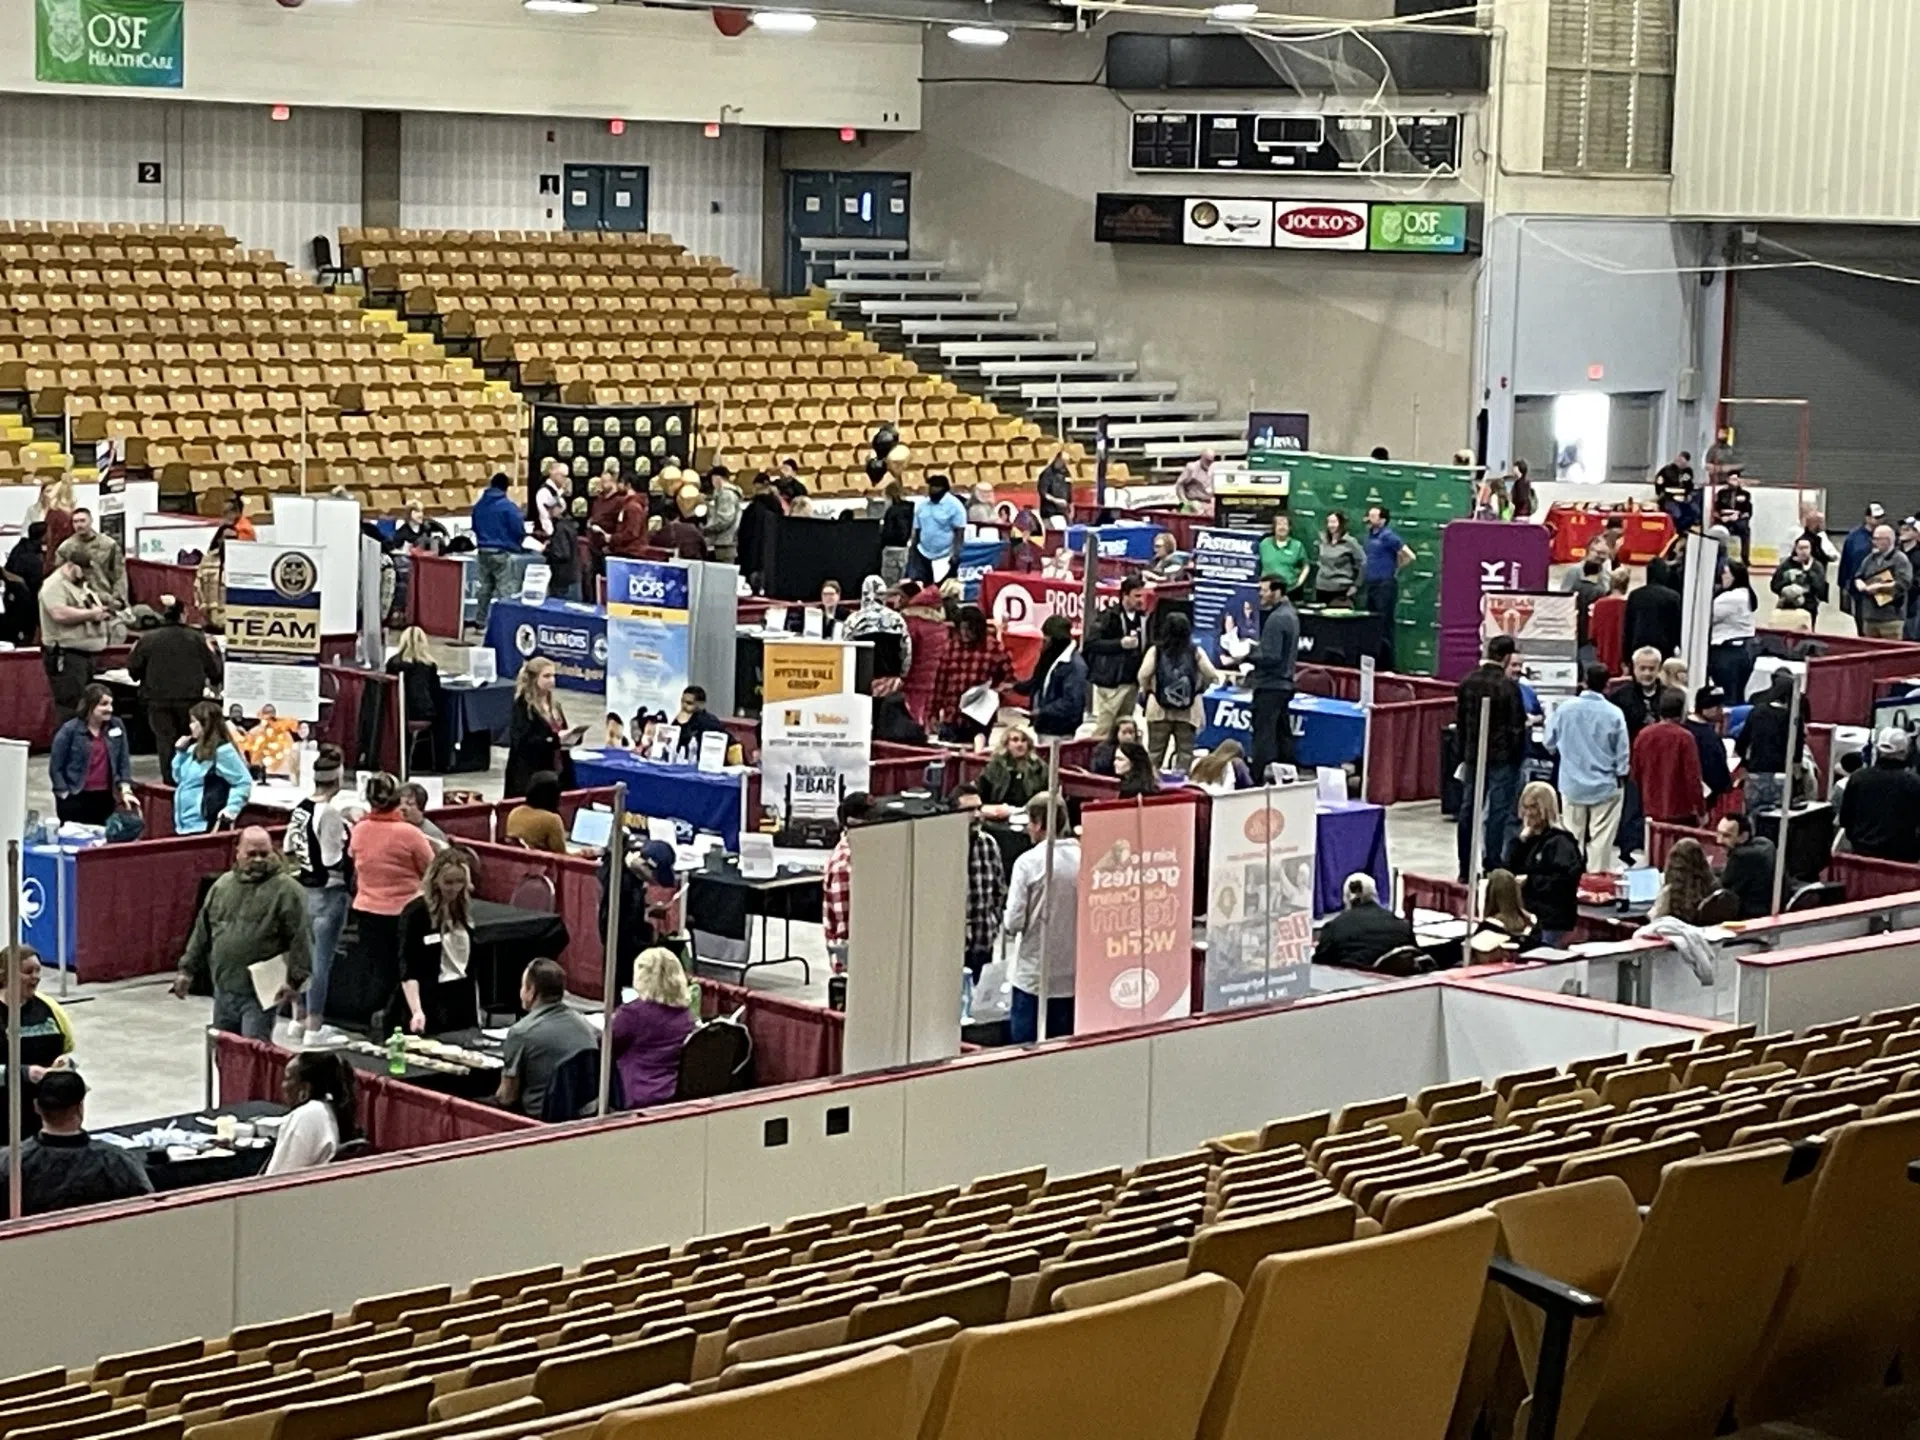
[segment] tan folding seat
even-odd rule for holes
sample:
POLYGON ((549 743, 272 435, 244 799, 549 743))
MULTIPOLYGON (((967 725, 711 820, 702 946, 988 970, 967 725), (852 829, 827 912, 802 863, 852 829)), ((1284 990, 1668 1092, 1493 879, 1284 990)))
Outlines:
POLYGON ((788 1378, 633 1410, 615 1410, 598 1421, 592 1440, 761 1440, 777 1434, 784 1440, 899 1440, 908 1431, 913 1367, 907 1351, 889 1345, 866 1355, 788 1378))

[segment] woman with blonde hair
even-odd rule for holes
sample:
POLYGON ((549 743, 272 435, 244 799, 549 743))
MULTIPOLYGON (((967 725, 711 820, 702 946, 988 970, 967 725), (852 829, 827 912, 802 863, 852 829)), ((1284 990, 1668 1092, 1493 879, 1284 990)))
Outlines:
POLYGON ((978 781, 978 787, 984 803, 1018 808, 1026 804, 1029 799, 1047 790, 1047 763, 1037 754, 1034 733, 1022 725, 1014 724, 1006 727, 978 781))
POLYGON ((30 505, 21 523, 22 532, 36 520, 44 522, 43 549, 43 573, 50 573, 55 566, 60 545, 73 534, 72 514, 75 504, 73 480, 69 474, 61 474, 42 481, 36 500, 30 505))
POLYGON ((1675 843, 1667 858, 1659 891, 1649 914, 1650 919, 1671 917, 1692 925, 1702 903, 1717 889, 1719 884, 1704 850, 1697 840, 1685 838, 1675 843))
POLYGON ((621 1082, 625 1108, 636 1109, 671 1101, 676 1095, 680 1053, 696 1022, 691 1010, 692 992, 680 959, 668 948, 656 946, 641 951, 635 959, 632 985, 636 998, 620 1007, 613 1017, 611 1037, 614 1060, 621 1082))
POLYGON ((1585 863, 1579 844, 1560 823, 1559 797, 1551 785, 1536 780, 1524 786, 1519 800, 1520 830, 1508 847, 1503 866, 1519 882, 1522 905, 1535 917, 1543 943, 1558 947, 1577 924, 1577 888, 1585 863))
POLYGON ((402 1029, 414 1034, 437 1034, 474 1027, 478 1022, 477 986, 470 972, 474 855, 463 848, 450 847, 435 854, 420 880, 418 895, 408 903, 399 918, 400 983, 384 1030, 402 1029))
POLYGON ((1187 776, 1189 783, 1206 789, 1228 791, 1253 787, 1253 778, 1242 747, 1235 739, 1227 738, 1194 762, 1187 776))
POLYGON ((1662 686, 1678 690, 1684 696, 1690 695, 1688 667, 1684 659, 1677 656, 1668 658, 1661 663, 1658 672, 1658 680, 1662 686))
POLYGON ((541 655, 525 662, 516 678, 509 730, 504 792, 508 798, 525 796, 531 777, 542 771, 552 771, 560 779, 562 791, 574 788, 567 719, 556 694, 557 668, 553 660, 541 655))

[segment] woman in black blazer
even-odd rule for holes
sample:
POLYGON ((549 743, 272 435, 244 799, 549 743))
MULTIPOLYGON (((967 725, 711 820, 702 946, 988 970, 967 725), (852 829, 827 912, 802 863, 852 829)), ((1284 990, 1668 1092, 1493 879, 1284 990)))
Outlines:
POLYGON ((505 773, 504 794, 509 798, 524 796, 531 777, 542 771, 553 771, 559 778, 563 792, 575 787, 573 767, 568 750, 568 724, 554 692, 556 669, 553 660, 539 656, 524 663, 517 678, 508 735, 508 756, 505 773))
POLYGON ((389 1006, 382 1034, 398 1029, 410 1034, 437 1035, 478 1026, 477 986, 471 972, 472 944, 470 912, 472 897, 471 855, 455 846, 437 853, 421 880, 422 893, 408 904, 399 917, 401 983, 389 1006))

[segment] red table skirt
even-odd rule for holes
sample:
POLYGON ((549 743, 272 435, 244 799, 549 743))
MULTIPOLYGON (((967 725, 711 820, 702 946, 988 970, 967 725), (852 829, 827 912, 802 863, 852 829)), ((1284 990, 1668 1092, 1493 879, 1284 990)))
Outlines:
MULTIPOLYGON (((355 1071, 356 1105, 361 1131, 375 1150, 383 1153, 485 1137, 534 1128, 539 1121, 489 1105, 447 1096, 386 1076, 355 1071)), ((215 1035, 215 1062, 222 1105, 246 1100, 281 1101, 281 1078, 291 1053, 271 1044, 224 1033, 215 1035)))
POLYGON ((1663 552, 1673 537, 1672 523, 1664 512, 1614 509, 1594 509, 1555 505, 1549 508, 1545 521, 1553 537, 1551 558, 1554 563, 1570 563, 1582 559, 1587 543, 1603 532, 1608 519, 1618 516, 1624 520, 1624 534, 1617 558, 1631 564, 1643 565, 1663 552))
POLYGON ((231 868, 235 837, 228 831, 195 836, 174 836, 85 849, 75 855, 75 886, 81 900, 76 913, 75 968, 78 980, 90 982, 169 972, 176 967, 190 935, 201 880, 231 868))
POLYGON ((700 981, 703 1019, 730 1014, 745 1007, 744 1021, 753 1040, 757 1084, 764 1086, 815 1080, 837 1075, 841 1071, 845 1016, 840 1012, 760 991, 703 977, 700 981))
MULTIPOLYGON (((56 714, 39 647, 0 651, 0 738, 27 740, 34 751, 48 750, 57 727, 69 716, 56 714)), ((96 660, 95 671, 125 666, 130 647, 107 648, 96 660)))
POLYGON ((1807 660, 1806 705, 1809 719, 1831 724, 1862 725, 1870 723, 1874 696, 1882 680, 1920 675, 1920 643, 1853 636, 1821 634, 1811 637, 1796 632, 1766 631, 1791 646, 1812 639, 1826 652, 1807 660))
POLYGON ((134 604, 145 604, 158 610, 161 596, 170 594, 185 603, 185 618, 190 625, 205 624, 205 614, 195 599, 195 566, 129 558, 126 562, 129 597, 134 604))
POLYGON ((431 635, 458 640, 463 634, 465 566, 461 560, 414 549, 407 557, 411 567, 408 594, 408 616, 410 623, 417 625, 431 635))

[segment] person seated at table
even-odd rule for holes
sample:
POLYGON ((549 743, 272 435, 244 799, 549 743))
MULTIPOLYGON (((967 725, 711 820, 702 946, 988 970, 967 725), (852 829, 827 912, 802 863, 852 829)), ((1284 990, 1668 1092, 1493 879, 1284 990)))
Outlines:
MULTIPOLYGON (((41 1129, 21 1145, 22 1215, 32 1215, 148 1195, 153 1188, 140 1151, 130 1151, 95 1138, 84 1129, 86 1082, 76 1070, 51 1070, 40 1083, 35 1102, 41 1129)), ((0 1214, 10 1213, 11 1155, 0 1150, 0 1214)))
POLYGON ((524 969, 519 1000, 526 1013, 508 1029, 502 1052, 504 1066, 495 1101, 504 1107, 539 1119, 550 1082, 560 1066, 582 1051, 597 1049, 597 1037, 582 1017, 565 1005, 565 970, 553 959, 541 958, 533 961, 524 969))
POLYGON ((400 550, 418 549, 438 553, 444 548, 449 537, 448 529, 440 522, 427 516, 422 505, 416 503, 408 505, 404 517, 393 527, 392 546, 400 550))
POLYGON ((275 1144, 264 1172, 269 1177, 323 1166, 331 1162, 342 1144, 358 1137, 353 1068, 338 1050, 314 1049, 295 1054, 284 1067, 281 1095, 289 1110, 276 1135, 275 1144))
POLYGON ((797 604, 786 611, 786 629, 793 633, 804 633, 810 612, 818 617, 821 638, 836 638, 840 630, 839 612, 842 600, 842 591, 838 580, 829 578, 822 583, 817 603, 811 606, 797 604))
POLYGON ((1093 773, 1108 776, 1115 776, 1115 757, 1122 744, 1143 744, 1144 738, 1140 723, 1136 717, 1130 715, 1118 719, 1111 737, 1100 741, 1094 746, 1089 763, 1089 768, 1093 773))
POLYGON ((1251 768, 1238 741, 1228 738, 1195 760, 1187 775, 1189 783, 1207 790, 1220 793, 1249 788, 1254 784, 1251 768))
POLYGON ((1716 835, 1727 856, 1718 876, 1719 887, 1733 893, 1739 900, 1739 919, 1745 920, 1765 917, 1771 913, 1776 852, 1774 839, 1756 834, 1750 812, 1736 812, 1722 818, 1716 826, 1716 835))
POLYGON ((605 718, 602 744, 605 748, 626 750, 631 748, 624 721, 617 713, 609 713, 605 718))
POLYGON ((395 654, 385 662, 384 672, 400 679, 406 719, 410 731, 422 727, 430 729, 440 712, 441 696, 440 672, 425 631, 417 625, 408 627, 401 634, 395 654))
POLYGON ((680 958, 665 947, 654 946, 641 951, 636 959, 632 984, 635 996, 614 1013, 611 1032, 614 1062, 619 1074, 626 1109, 634 1110, 669 1102, 676 1097, 680 1053, 696 1022, 691 1010, 692 993, 680 958))
POLYGON ((1178 549, 1177 542, 1170 532, 1162 532, 1155 535, 1152 542, 1152 558, 1142 570, 1142 578, 1149 586, 1181 581, 1187 577, 1189 557, 1178 549))
POLYGON ((437 851, 450 843, 449 838, 442 828, 428 817, 426 812, 430 797, 425 787, 417 782, 408 782, 401 787, 400 813, 406 822, 422 832, 437 851))
POLYGON ((1669 853, 1658 892, 1649 912, 1649 919, 1671 917, 1692 925, 1701 905, 1718 888, 1718 882, 1703 848, 1697 840, 1685 838, 1676 842, 1669 853))
POLYGON ((49 769, 57 816, 62 821, 103 826, 118 805, 133 806, 131 757, 125 724, 115 717, 112 693, 106 686, 95 683, 84 687, 77 710, 55 733, 49 758, 49 769))
POLYGON ((1087 664, 1073 639, 1071 622, 1065 615, 1049 615, 1042 625, 1043 646, 1031 677, 1013 686, 1016 692, 1031 697, 1030 723, 1041 738, 1071 739, 1085 717, 1089 692, 1087 664))
POLYGON ((541 771, 529 778, 525 800, 508 813, 505 828, 506 841, 534 850, 563 855, 568 853, 567 829, 560 813, 561 791, 558 776, 550 771, 541 771))
POLYGON ((1905 730, 1890 725, 1875 733, 1875 761, 1848 780, 1836 818, 1852 852, 1865 857, 1908 863, 1920 862, 1920 776, 1909 765, 1910 738, 1905 730))
POLYGON ((1581 847, 1572 834, 1560 825, 1559 795, 1547 782, 1533 781, 1522 789, 1519 801, 1520 828, 1507 847, 1503 866, 1520 881, 1523 905, 1535 916, 1543 944, 1558 946, 1577 923, 1577 889, 1585 865, 1581 847))
POLYGON ((523 796, 533 775, 545 771, 559 775, 563 789, 572 788, 572 761, 568 750, 570 735, 566 716, 556 694, 557 668, 552 660, 541 655, 525 662, 516 679, 507 740, 508 750, 503 791, 507 797, 523 796))
POLYGON ((1036 752, 1034 735, 1022 725, 1015 724, 1005 727, 993 754, 977 781, 982 800, 987 804, 1017 808, 1047 789, 1046 764, 1036 752))
POLYGON ((182 835, 204 834, 217 825, 232 826, 250 797, 254 781, 246 764, 229 738, 226 722, 217 703, 203 700, 189 711, 187 735, 179 739, 173 760, 175 833, 182 835))
POLYGON ((701 736, 710 733, 717 733, 727 737, 729 752, 733 747, 731 733, 723 720, 707 708, 707 693, 703 686, 689 685, 683 691, 675 722, 680 728, 676 759, 683 763, 697 763, 701 748, 701 736))
POLYGON ((1312 958, 1312 963, 1368 970, 1384 955, 1397 948, 1415 945, 1413 928, 1405 919, 1379 904, 1377 885, 1371 875, 1357 872, 1348 876, 1342 886, 1343 910, 1323 924, 1312 958))
MULTIPOLYGON (((34 1102, 40 1082, 49 1072, 69 1068, 75 1045, 71 1023, 62 1007, 54 999, 37 994, 43 965, 35 949, 22 945, 18 951, 21 997, 21 1064, 26 1076, 21 1098, 22 1126, 27 1137, 37 1132, 40 1123, 34 1102)), ((0 1028, 8 1021, 4 985, 0 985, 0 1028)), ((4 1102, 7 1079, 4 1061, 0 1059, 0 1102, 4 1102)), ((0 966, 10 962, 5 952, 0 950, 0 966)))
POLYGON ((462 848, 450 847, 436 854, 420 880, 418 893, 399 914, 400 981, 381 1025, 381 1034, 400 1029, 415 1035, 432 1035, 472 1028, 478 1024, 478 992, 471 971, 472 937, 473 855, 462 848))
POLYGON ((1143 745, 1135 743, 1119 745, 1115 758, 1115 773, 1119 780, 1119 798, 1151 797, 1160 793, 1159 775, 1153 761, 1143 745))
POLYGON ((1518 952, 1531 944, 1537 921, 1524 905, 1519 881, 1511 871, 1496 868, 1488 876, 1484 901, 1484 912, 1474 933, 1469 937, 1468 948, 1476 958, 1495 959, 1518 952))

